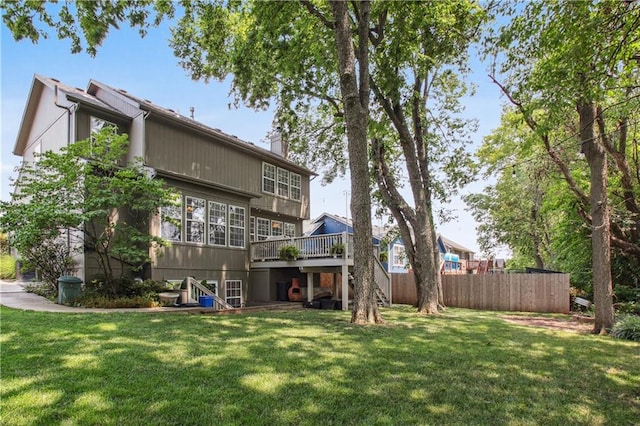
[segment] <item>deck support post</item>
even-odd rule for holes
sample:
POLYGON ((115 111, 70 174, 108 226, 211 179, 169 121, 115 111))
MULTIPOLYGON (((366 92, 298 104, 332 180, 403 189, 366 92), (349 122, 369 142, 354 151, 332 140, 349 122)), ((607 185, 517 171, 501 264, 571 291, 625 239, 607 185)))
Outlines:
POLYGON ((341 266, 342 284, 342 310, 348 310, 348 277, 349 275, 347 262, 345 260, 341 266))
POLYGON ((314 273, 308 271, 307 276, 307 301, 312 301, 314 296, 314 278, 313 280, 314 273))

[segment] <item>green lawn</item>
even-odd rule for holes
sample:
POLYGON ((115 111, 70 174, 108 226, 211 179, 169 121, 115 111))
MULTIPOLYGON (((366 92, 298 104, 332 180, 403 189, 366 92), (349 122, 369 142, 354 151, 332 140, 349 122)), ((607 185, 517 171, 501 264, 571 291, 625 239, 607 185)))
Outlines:
POLYGON ((348 312, 310 310, 220 315, 149 314, 64 314, 27 312, 1 308, 1 423, 7 425, 207 425, 406 424, 569 425, 640 425, 640 343, 509 324, 498 318, 500 313, 453 309, 438 317, 417 316, 408 306, 383 310, 387 325, 366 327, 350 325, 348 312))

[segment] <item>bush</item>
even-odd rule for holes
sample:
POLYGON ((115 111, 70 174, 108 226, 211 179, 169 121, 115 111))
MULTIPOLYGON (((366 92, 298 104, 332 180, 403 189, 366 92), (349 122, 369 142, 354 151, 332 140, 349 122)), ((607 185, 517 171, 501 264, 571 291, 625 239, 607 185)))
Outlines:
POLYGON ((74 305, 89 308, 102 308, 106 309, 125 308, 143 308, 160 306, 158 302, 152 298, 148 298, 139 296, 131 297, 120 297, 112 298, 104 296, 87 295, 82 297, 74 303, 74 305))
POLYGON ((96 276, 85 284, 84 293, 82 297, 74 303, 77 306, 81 306, 89 308, 103 308, 107 309, 116 308, 134 308, 155 307, 160 306, 157 294, 167 290, 166 283, 150 280, 144 281, 126 278, 118 279, 116 283, 117 293, 115 295, 113 287, 105 284, 104 277, 96 276))
POLYGON ((617 302, 621 303, 622 302, 640 302, 640 288, 627 286, 623 285, 616 285, 614 289, 615 298, 617 302))
POLYGON ((631 314, 640 315, 640 302, 622 302, 614 304, 615 310, 618 315, 625 314, 631 314))
POLYGON ((3 254, 0 257, 0 279, 16 279, 16 259, 9 255, 3 254))
POLYGON ((612 337, 622 339, 634 341, 640 341, 640 316, 630 315, 621 315, 614 325, 612 329, 610 334, 612 337))

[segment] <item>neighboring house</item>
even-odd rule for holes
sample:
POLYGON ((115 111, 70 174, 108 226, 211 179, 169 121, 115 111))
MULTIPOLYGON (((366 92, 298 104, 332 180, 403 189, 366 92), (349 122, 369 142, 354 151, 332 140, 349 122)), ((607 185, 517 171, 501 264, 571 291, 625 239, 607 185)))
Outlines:
MULTIPOLYGON (((373 225, 373 240, 374 250, 379 254, 383 265, 388 273, 409 273, 410 267, 404 245, 400 237, 394 239, 387 244, 382 243, 389 230, 389 228, 373 225)), ((441 264, 441 272, 445 274, 465 273, 477 267, 474 261, 474 252, 438 234, 437 241, 441 264)), ((305 235, 318 235, 344 232, 353 233, 352 221, 341 216, 324 213, 305 225, 305 235)))
MULTIPOLYGON (((438 234, 437 237, 437 245, 440 256, 440 271, 444 274, 461 274, 468 273, 478 266, 474 262, 474 253, 473 251, 438 234)), ((401 238, 398 238, 389 244, 389 272, 394 273, 408 273, 410 266, 406 254, 404 245, 401 238)))
MULTIPOLYGON (((303 220, 309 219, 310 178, 315 173, 282 157, 279 153, 266 150, 153 103, 91 79, 86 90, 70 87, 55 79, 36 75, 32 84, 13 153, 28 161, 34 161, 34 154, 61 148, 76 141, 88 138, 93 132, 107 124, 113 124, 130 138, 129 160, 140 157, 149 174, 162 179, 180 194, 180 207, 168 208, 163 212, 177 220, 179 226, 156 219, 150 231, 171 241, 171 246, 163 249, 160 256, 153 255, 144 277, 156 280, 181 281, 188 275, 216 284, 218 295, 234 306, 241 306, 248 301, 274 299, 276 277, 263 272, 252 275, 251 242, 273 238, 301 236, 303 220)), ((99 272, 94 257, 85 250, 77 259, 80 279, 87 280, 99 272)), ((279 140, 274 140, 271 147, 280 148, 279 140)))
POLYGON ((475 252, 438 234, 438 248, 440 253, 441 265, 441 272, 444 274, 461 274, 472 273, 478 266, 477 262, 475 259, 475 252))
MULTIPOLYGON (((353 232, 353 225, 351 220, 341 216, 329 214, 325 212, 316 218, 304 224, 304 235, 315 235, 332 234, 346 232, 352 234, 353 232)), ((374 247, 379 247, 387 231, 384 227, 372 225, 373 239, 372 244, 373 242, 374 247)))

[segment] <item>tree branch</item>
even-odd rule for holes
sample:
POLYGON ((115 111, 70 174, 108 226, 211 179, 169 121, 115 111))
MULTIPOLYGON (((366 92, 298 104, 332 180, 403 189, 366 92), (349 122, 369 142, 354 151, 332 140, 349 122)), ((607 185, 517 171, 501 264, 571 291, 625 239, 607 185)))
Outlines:
POLYGON ((322 24, 326 27, 331 30, 335 30, 335 24, 332 20, 328 19, 325 15, 308 0, 299 0, 301 4, 305 7, 310 14, 318 18, 322 24))

